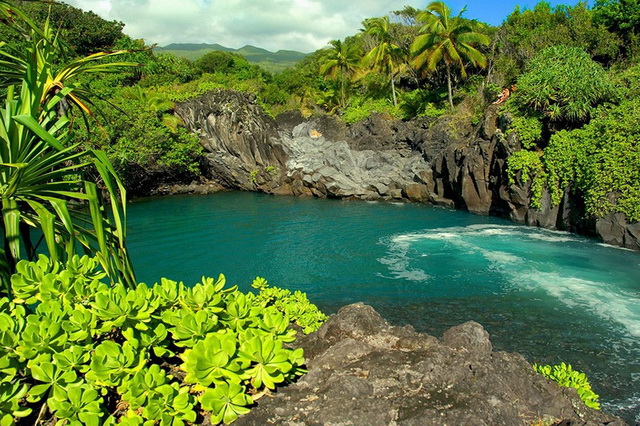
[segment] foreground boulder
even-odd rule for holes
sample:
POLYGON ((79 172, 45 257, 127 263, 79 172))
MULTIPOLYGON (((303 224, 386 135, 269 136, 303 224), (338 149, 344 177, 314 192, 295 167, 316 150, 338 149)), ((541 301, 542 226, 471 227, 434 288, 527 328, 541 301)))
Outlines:
POLYGON ((488 333, 478 323, 470 322, 448 329, 440 340, 414 331, 412 327, 392 327, 370 306, 355 304, 343 308, 315 333, 301 339, 300 343, 305 349, 309 372, 296 383, 279 391, 273 398, 263 397, 249 414, 235 422, 240 425, 262 425, 271 424, 294 425, 521 425, 544 424, 585 425, 625 425, 620 419, 586 407, 573 389, 563 388, 537 374, 521 355, 503 352, 493 352, 488 333))

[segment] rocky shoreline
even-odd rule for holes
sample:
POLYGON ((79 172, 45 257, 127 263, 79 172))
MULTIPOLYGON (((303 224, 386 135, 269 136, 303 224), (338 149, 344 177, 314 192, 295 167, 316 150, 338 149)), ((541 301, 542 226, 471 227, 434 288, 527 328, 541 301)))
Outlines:
POLYGON ((299 381, 257 401, 257 406, 236 421, 236 425, 259 425, 272 424, 297 426, 306 425, 439 425, 599 425, 619 426, 627 424, 621 419, 586 407, 574 389, 563 388, 534 371, 529 363, 519 354, 493 351, 488 333, 478 323, 468 322, 447 330, 441 339, 415 332, 411 326, 392 327, 371 307, 360 303, 344 307, 317 331, 296 341, 296 346, 304 347, 308 371, 299 381))
POLYGON ((506 159, 520 147, 514 135, 506 137, 499 128, 497 106, 489 106, 481 121, 474 120, 473 106, 462 103, 455 115, 443 117, 437 120, 425 118, 404 122, 375 114, 367 120, 348 126, 331 115, 306 119, 296 112, 283 114, 274 119, 266 115, 253 96, 228 90, 209 93, 177 105, 176 111, 189 130, 198 134, 205 149, 209 175, 223 188, 287 195, 329 198, 375 200, 403 200, 429 203, 484 214, 506 217, 518 223, 596 236, 606 243, 640 251, 640 224, 629 224, 623 214, 615 214, 596 220, 588 219, 579 200, 568 191, 559 205, 553 207, 548 193, 543 194, 540 210, 530 207, 530 189, 528 183, 508 184, 506 159))

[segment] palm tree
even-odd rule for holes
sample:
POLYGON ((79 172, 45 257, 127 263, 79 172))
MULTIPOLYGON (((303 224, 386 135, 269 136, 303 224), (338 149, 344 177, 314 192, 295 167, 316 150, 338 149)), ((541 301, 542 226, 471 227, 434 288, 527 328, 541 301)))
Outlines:
POLYGON ((358 46, 352 43, 344 43, 338 39, 330 41, 331 48, 327 49, 327 53, 325 57, 325 61, 320 68, 320 73, 326 77, 330 77, 334 79, 339 79, 341 88, 341 101, 343 109, 346 105, 346 98, 345 81, 351 77, 355 73, 360 59, 358 46))
POLYGON ((75 60, 55 71, 52 63, 64 56, 63 48, 46 21, 43 30, 8 2, 0 0, 0 16, 29 41, 26 48, 18 51, 0 43, 0 85, 7 88, 5 106, 0 112, 0 196, 2 220, 0 226, 0 280, 6 293, 10 294, 10 276, 21 258, 34 259, 38 248, 32 241, 33 234, 40 235, 52 261, 63 261, 72 257, 81 249, 95 255, 112 281, 120 281, 128 285, 136 284, 132 266, 125 245, 126 193, 105 153, 74 143, 71 130, 71 119, 66 115, 72 105, 91 115, 89 94, 73 84, 72 79, 84 73, 98 73, 118 70, 122 64, 103 64, 96 61, 114 54, 101 53, 75 60), (93 174, 100 177, 105 191, 100 191, 92 178, 93 174), (108 200, 106 204, 102 201, 101 192, 106 192, 108 200))
POLYGON ((434 72, 440 62, 444 60, 447 78, 449 104, 453 109, 451 66, 455 65, 460 70, 462 77, 467 77, 465 60, 474 66, 485 67, 487 62, 485 56, 473 46, 479 44, 487 46, 490 42, 489 37, 478 32, 481 24, 474 20, 470 20, 460 17, 467 9, 463 8, 457 16, 452 17, 450 8, 442 1, 434 1, 427 6, 425 10, 417 16, 418 21, 424 23, 420 30, 420 34, 411 45, 411 53, 414 58, 412 63, 418 70, 423 69, 429 72, 434 72))
POLYGON ((389 75, 392 90, 393 104, 397 106, 396 94, 394 81, 396 73, 400 71, 403 57, 402 50, 394 41, 390 31, 390 24, 389 17, 385 16, 380 18, 374 18, 366 19, 363 23, 365 33, 371 35, 375 41, 375 46, 367 53, 363 59, 364 64, 378 71, 389 75))

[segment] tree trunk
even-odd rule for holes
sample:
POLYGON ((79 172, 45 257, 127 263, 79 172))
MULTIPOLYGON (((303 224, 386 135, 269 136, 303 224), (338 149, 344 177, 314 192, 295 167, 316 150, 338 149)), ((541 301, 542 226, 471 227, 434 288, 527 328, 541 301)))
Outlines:
POLYGON ((448 90, 448 98, 451 109, 455 108, 454 107, 452 95, 452 87, 450 71, 450 67, 448 63, 446 65, 447 76, 448 90))
POLYGON ((342 106, 343 110, 346 106, 345 93, 344 75, 343 75, 341 79, 341 90, 342 102, 342 106))
POLYGON ((394 107, 397 107, 397 102, 395 89, 393 73, 391 73, 391 85, 392 91, 393 103, 394 107))

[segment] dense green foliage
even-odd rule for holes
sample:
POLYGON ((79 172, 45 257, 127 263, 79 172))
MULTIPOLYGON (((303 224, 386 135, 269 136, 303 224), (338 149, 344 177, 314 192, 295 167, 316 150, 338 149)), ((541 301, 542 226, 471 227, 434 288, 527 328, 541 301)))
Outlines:
POLYGON ((200 160, 203 152, 199 139, 196 135, 188 133, 176 116, 172 114, 174 103, 165 99, 163 95, 151 89, 136 87, 121 90, 111 98, 110 105, 99 101, 105 119, 104 132, 82 126, 77 130, 76 135, 79 139, 90 143, 106 152, 126 187, 133 193, 144 193, 149 190, 148 186, 165 182, 190 181, 200 175, 200 160), (153 183, 146 182, 153 178, 153 183))
POLYGON ((596 0, 594 8, 594 18, 596 22, 600 23, 622 39, 622 49, 626 57, 631 58, 636 57, 640 52, 640 1, 636 0, 596 0))
POLYGON ((2 298, 0 320, 0 424, 11 424, 20 417, 25 422, 51 419, 62 423, 115 424, 118 420, 127 424, 156 424, 179 425, 202 422, 205 414, 213 424, 220 422, 227 424, 248 411, 254 400, 303 373, 303 350, 284 347, 295 340, 296 332, 288 327, 291 321, 308 332, 315 330, 326 318, 302 294, 268 286, 264 279, 256 279, 253 286, 261 290, 259 294, 239 292, 236 287, 226 288, 222 274, 217 280, 205 278, 193 287, 165 279, 151 287, 141 284, 130 290, 121 285, 109 286, 100 281, 104 276, 96 259, 73 257, 65 266, 41 255, 37 262, 20 262, 12 279, 14 299, 2 298))
POLYGON ((539 209, 541 205, 541 200, 546 181, 547 174, 541 161, 541 153, 535 151, 521 150, 510 156, 508 160, 508 177, 510 185, 517 184, 523 186, 529 181, 531 181, 532 206, 539 209), (519 172, 519 180, 517 177, 519 172))
POLYGON ((529 71, 518 78, 518 89, 503 109, 510 122, 507 134, 516 133, 524 151, 516 152, 509 160, 510 183, 515 183, 519 171, 521 184, 531 181, 532 206, 539 207, 545 189, 549 192, 552 203, 557 205, 568 188, 585 201, 586 213, 592 217, 601 217, 613 212, 623 213, 630 222, 637 222, 640 218, 640 160, 638 155, 640 140, 640 128, 638 124, 638 106, 640 102, 640 89, 637 78, 639 74, 637 65, 621 72, 614 68, 609 75, 582 50, 563 46, 553 46, 544 50, 531 61, 529 71))
POLYGON ((515 82, 519 74, 525 70, 529 61, 542 50, 549 47, 562 45, 579 48, 589 53, 590 57, 595 58, 604 63, 610 62, 618 53, 620 42, 619 37, 610 31, 603 24, 598 22, 585 2, 580 2, 574 6, 560 5, 552 8, 548 2, 541 1, 533 9, 522 9, 518 7, 508 17, 498 30, 495 36, 495 70, 496 78, 504 85, 515 82))
POLYGON ((587 212, 597 218, 613 211, 624 213, 628 220, 636 222, 640 220, 640 97, 623 102, 616 107, 602 108, 597 116, 588 124, 582 128, 570 131, 562 131, 552 136, 544 155, 544 163, 549 175, 548 184, 555 201, 559 201, 561 188, 570 187, 583 193, 587 212))
MULTIPOLYGON (((52 28, 59 32, 60 38, 64 40, 70 50, 69 54, 83 56, 107 50, 113 49, 118 39, 122 38, 122 30, 125 25, 121 22, 104 20, 94 13, 85 11, 59 2, 17 1, 11 3, 18 4, 21 10, 35 22, 38 27, 43 27, 45 22, 49 20, 52 28)), ((0 40, 10 42, 24 47, 28 45, 27 40, 6 26, 1 26, 0 31, 0 40)))
POLYGON ((3 1, 0 5, 0 18, 13 23, 12 30, 30 41, 19 49, 14 45, 0 46, 0 80, 6 89, 5 106, 0 114, 0 199, 2 206, 0 265, 1 292, 10 296, 9 278, 20 258, 34 259, 37 251, 45 249, 33 241, 40 236, 53 260, 66 260, 79 251, 94 253, 111 280, 133 285, 133 272, 125 245, 126 223, 125 192, 116 173, 104 153, 78 143, 73 138, 69 111, 72 107, 90 115, 91 94, 76 83, 82 73, 96 75, 118 70, 128 64, 116 63, 103 64, 99 61, 119 54, 99 53, 60 64, 64 47, 59 44, 57 36, 47 23, 41 28, 11 5, 3 1), (94 180, 97 175, 101 179, 106 197, 105 203, 94 180))
POLYGON ((610 98, 613 90, 606 74, 602 67, 590 58, 586 52, 578 48, 561 45, 545 48, 529 62, 528 71, 519 78, 517 84, 518 89, 512 99, 524 108, 530 108, 541 113, 555 121, 585 122, 591 115, 594 106, 610 98))
POLYGON ((535 371, 556 382, 561 386, 574 388, 582 400, 588 407, 599 410, 601 405, 597 402, 599 396, 594 393, 585 374, 575 370, 570 365, 563 363, 554 366, 548 365, 542 365, 534 364, 533 367, 535 371))

